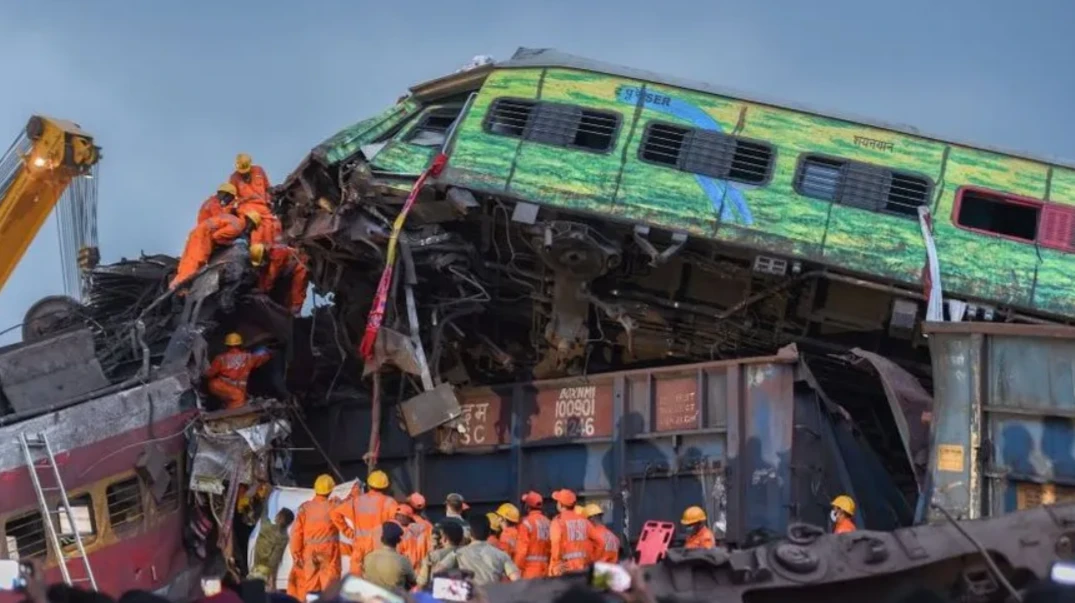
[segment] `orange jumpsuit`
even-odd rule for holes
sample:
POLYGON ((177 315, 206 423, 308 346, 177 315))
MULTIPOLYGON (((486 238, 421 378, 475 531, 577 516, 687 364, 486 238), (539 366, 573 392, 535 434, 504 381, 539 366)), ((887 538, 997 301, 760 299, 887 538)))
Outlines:
POLYGON ((716 542, 715 537, 711 530, 704 526, 697 531, 690 533, 687 538, 685 543, 684 548, 689 549, 707 549, 716 547, 716 542))
POLYGON ((207 263, 215 246, 229 245, 244 233, 244 221, 234 215, 226 213, 222 213, 201 222, 190 232, 182 255, 178 264, 177 273, 170 285, 172 289, 194 274, 207 263))
POLYGON ((281 244, 274 244, 267 249, 267 267, 259 276, 258 288, 265 293, 271 293, 278 279, 283 278, 289 278, 288 295, 282 304, 290 309, 293 314, 297 314, 301 309, 305 301, 308 284, 308 272, 300 252, 289 246, 281 244))
POLYGON ((551 521, 539 510, 531 510, 528 514, 520 523, 518 528, 517 545, 514 552, 514 561, 521 573, 523 579, 543 578, 547 576, 550 556, 551 521))
POLYGON ((268 176, 262 167, 257 165, 253 165, 248 173, 249 177, 249 183, 240 172, 233 172, 228 181, 236 187, 238 193, 237 199, 240 204, 244 203, 248 201, 259 200, 267 206, 271 203, 268 190, 270 187, 268 176))
POLYGON ((342 535, 352 541, 349 573, 361 577, 363 558, 379 544, 382 523, 394 518, 397 505, 394 500, 379 491, 372 490, 369 492, 350 497, 334 508, 331 514, 332 520, 342 535))
POLYGON ((410 541, 405 550, 401 543, 399 552, 409 559, 414 567, 419 567, 421 562, 428 553, 431 548, 431 535, 432 525, 423 518, 415 517, 415 521, 405 528, 405 541, 410 541))
POLYGON ((260 215, 261 221, 251 234, 251 244, 262 244, 267 246, 283 242, 283 230, 280 221, 272 212, 268 205, 257 200, 237 202, 235 211, 237 215, 241 216, 250 211, 255 211, 260 215))
POLYGON ((212 195, 204 201, 199 210, 197 217, 197 223, 201 223, 210 218, 222 214, 232 212, 233 204, 222 205, 217 195, 212 195))
POLYGON ((551 522, 550 533, 550 553, 549 576, 559 576, 566 572, 582 571, 589 566, 593 539, 594 527, 590 521, 569 509, 565 509, 551 522))
POLYGON ((619 562, 619 539, 608 527, 603 524, 592 524, 594 528, 591 538, 591 562, 603 562, 615 564, 619 562))
POLYGON ((518 537, 518 528, 515 526, 511 526, 505 525, 502 530, 499 539, 499 548, 513 558, 517 547, 518 537))
POLYGON ((855 524, 849 519, 847 517, 841 516, 835 523, 833 531, 835 534, 852 532, 856 530, 855 524))
POLYGON ((319 495, 300 505, 291 529, 290 548, 294 564, 297 569, 294 587, 297 592, 293 593, 290 583, 288 593, 303 602, 308 592, 322 592, 339 579, 341 572, 341 562, 339 544, 339 533, 330 516, 333 506, 324 495, 319 495))
POLYGON ((261 349, 252 352, 248 352, 238 347, 232 347, 217 356, 211 364, 205 375, 208 379, 207 387, 210 393, 222 401, 225 409, 232 409, 240 407, 246 403, 247 397, 247 382, 250 372, 269 361, 271 355, 267 350, 261 349))

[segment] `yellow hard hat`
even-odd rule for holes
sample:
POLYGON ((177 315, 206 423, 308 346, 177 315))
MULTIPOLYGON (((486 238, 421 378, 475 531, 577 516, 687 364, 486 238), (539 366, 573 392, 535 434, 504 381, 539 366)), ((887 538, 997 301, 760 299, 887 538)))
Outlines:
POLYGON ((691 506, 686 509, 683 514, 681 520, 681 524, 687 526, 701 523, 706 521, 706 515, 703 509, 698 506, 691 506))
POLYGON ((258 211, 250 210, 243 213, 244 217, 251 221, 255 227, 259 227, 262 220, 262 216, 258 211))
POLYGON ((495 513, 490 512, 486 514, 490 527, 494 531, 502 531, 502 520, 500 516, 495 513))
POLYGON ((318 495, 329 495, 336 486, 335 480, 330 475, 324 474, 320 474, 316 479, 314 483, 314 492, 318 495))
POLYGON ((588 518, 603 514, 604 510, 598 505, 594 503, 589 503, 584 507, 583 511, 583 515, 588 518))
POLYGON ((236 156, 235 165, 236 171, 240 173, 246 173, 250 171, 252 166, 252 159, 250 155, 245 153, 240 153, 236 156))
POLYGON ((500 517, 514 523, 518 523, 520 520, 520 511, 516 506, 510 503, 505 503, 497 507, 496 514, 500 517))
POLYGON ((584 511, 584 507, 581 505, 576 504, 572 509, 573 512, 577 514, 582 515, 584 511))
POLYGON ((224 340, 225 346, 240 346, 244 343, 240 334, 236 332, 232 332, 227 334, 224 340))
POLYGON ((234 185, 229 182, 227 182, 220 185, 217 190, 217 193, 224 193, 231 194, 233 197, 237 195, 237 189, 234 185))
POLYGON ((831 506, 842 511, 848 515, 854 515, 856 507, 854 500, 850 496, 844 495, 840 495, 832 500, 831 506))
POLYGON ((252 266, 256 267, 261 266, 264 261, 265 251, 265 245, 261 243, 255 243, 250 246, 250 261, 252 266))
POLYGON ((386 473, 380 470, 376 470, 369 474, 367 481, 368 487, 380 490, 387 489, 389 486, 389 479, 386 473))

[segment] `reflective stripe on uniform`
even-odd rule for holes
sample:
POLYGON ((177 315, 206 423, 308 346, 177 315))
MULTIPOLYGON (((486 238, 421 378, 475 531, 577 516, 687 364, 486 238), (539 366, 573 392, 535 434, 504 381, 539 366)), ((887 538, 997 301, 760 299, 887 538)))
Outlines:
POLYGON ((562 560, 565 561, 587 557, 586 553, 579 551, 567 553, 562 556, 562 560))
POLYGON ((243 380, 242 381, 236 380, 223 376, 218 376, 216 379, 223 382, 238 388, 247 388, 247 381, 243 380))
POLYGON ((528 562, 546 562, 550 559, 548 555, 527 555, 524 559, 528 562))

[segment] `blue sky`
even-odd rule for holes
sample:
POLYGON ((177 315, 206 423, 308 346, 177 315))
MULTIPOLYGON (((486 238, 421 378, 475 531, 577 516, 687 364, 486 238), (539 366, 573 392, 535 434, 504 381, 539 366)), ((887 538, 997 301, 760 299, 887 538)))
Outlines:
MULTIPOLYGON (((593 58, 715 83, 744 91, 918 127, 924 131, 1047 155, 1075 158, 1075 122, 1068 115, 1074 95, 1075 1, 1047 0, 1020 3, 991 0, 904 0, 897 2, 758 0, 565 1, 473 0, 469 2, 207 2, 0 0, 0 72, 6 77, 0 101, 0 143, 5 148, 33 112, 77 120, 104 148, 100 185, 99 229, 102 258, 107 262, 145 252, 178 254, 200 203, 227 177, 236 151, 250 152, 276 183, 292 170, 313 145, 346 125, 390 105, 411 84, 451 72, 479 53, 505 60, 517 46, 552 47, 593 58)), ((0 295, 0 329, 20 322, 26 307, 43 296, 62 292, 56 235, 51 219, 0 295)))

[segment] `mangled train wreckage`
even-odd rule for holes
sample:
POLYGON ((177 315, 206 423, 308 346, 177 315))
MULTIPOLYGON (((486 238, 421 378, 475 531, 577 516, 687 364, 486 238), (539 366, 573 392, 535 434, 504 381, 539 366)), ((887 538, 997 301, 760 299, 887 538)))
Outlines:
MULTIPOLYGON (((567 487, 607 509, 615 530, 634 541, 645 519, 674 520, 686 505, 702 505, 731 547, 749 547, 781 537, 796 521, 824 525, 830 499, 846 491, 860 501, 860 528, 892 530, 937 519, 936 512, 970 520, 1065 500, 1074 485, 1072 365, 1054 359, 1075 358, 1074 310, 1065 294, 1075 218, 1075 167, 936 138, 905 129, 830 115, 545 50, 520 49, 510 61, 477 65, 416 87, 393 107, 326 140, 274 191, 274 208, 291 243, 305 253, 316 292, 332 300, 293 323, 269 301, 244 289, 245 245, 229 247, 179 297, 165 291, 176 262, 161 255, 92 269, 85 304, 47 299, 29 312, 26 342, 0 358, 5 430, 17 437, 36 419, 62 447, 55 458, 69 490, 85 489, 96 541, 58 524, 60 549, 116 543, 112 483, 69 459, 126 431, 150 432, 115 458, 133 477, 143 519, 128 525, 147 535, 179 486, 193 487, 176 447, 200 411, 194 384, 225 332, 238 331, 250 342, 277 342, 281 354, 251 379, 251 393, 301 406, 309 429, 296 431, 294 464, 262 463, 305 484, 328 465, 350 478, 375 465, 390 474, 395 495, 421 490, 431 502, 460 491, 480 511, 528 491, 567 487), (105 415, 121 403, 141 408, 105 431, 65 424, 76 410, 105 415), (165 403, 151 388, 169 387, 165 403)), ((41 524, 19 537, 10 521, 36 517, 32 497, 3 511, 7 554, 57 556, 41 524)), ((237 476, 217 476, 192 488, 225 504, 201 506, 228 535, 237 476)), ((148 571, 115 583, 164 588, 189 561, 147 560, 148 571)), ((5 479, 22 479, 15 448, 3 452, 5 479)), ((249 428, 251 420, 224 416, 232 429, 249 428)), ((167 529, 178 544, 183 527, 177 516, 167 529)), ((878 571, 883 575, 915 566, 900 562, 878 571)))

